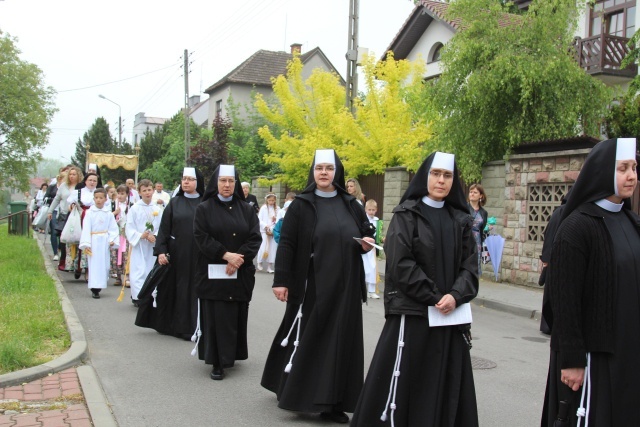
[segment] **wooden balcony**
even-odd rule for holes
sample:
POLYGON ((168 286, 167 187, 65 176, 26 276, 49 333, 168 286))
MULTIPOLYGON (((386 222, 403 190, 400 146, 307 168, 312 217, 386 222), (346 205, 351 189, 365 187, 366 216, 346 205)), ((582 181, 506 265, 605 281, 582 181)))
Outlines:
POLYGON ((637 65, 634 64, 623 69, 621 66, 622 61, 629 51, 628 42, 628 38, 620 37, 607 34, 601 34, 601 35, 584 38, 576 38, 574 46, 576 59, 581 67, 588 73, 592 75, 596 75, 611 76, 624 79, 631 79, 638 74, 637 65))

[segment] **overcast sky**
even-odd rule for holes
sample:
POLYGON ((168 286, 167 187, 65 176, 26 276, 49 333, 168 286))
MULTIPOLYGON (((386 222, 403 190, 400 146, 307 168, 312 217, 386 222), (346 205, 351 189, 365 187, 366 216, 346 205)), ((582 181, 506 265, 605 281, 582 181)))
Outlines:
MULTIPOLYGON (((56 105, 59 110, 52 121, 50 143, 43 153, 44 157, 66 161, 74 154, 76 142, 98 117, 104 117, 111 126, 112 136, 117 137, 118 107, 98 96, 103 95, 120 105, 123 122, 123 138, 131 143, 134 116, 141 111, 152 117, 171 117, 184 105, 184 83, 181 66, 184 48, 191 52, 190 95, 198 95, 258 50, 289 51, 291 43, 303 43, 302 53, 319 46, 344 78, 346 71, 345 53, 347 49, 349 0, 274 0, 214 1, 118 0, 103 1, 71 0, 0 0, 0 30, 17 38, 22 59, 36 64, 44 71, 46 84, 57 89, 56 105)), ((380 56, 388 46, 414 7, 411 0, 360 0, 360 45, 380 56)))

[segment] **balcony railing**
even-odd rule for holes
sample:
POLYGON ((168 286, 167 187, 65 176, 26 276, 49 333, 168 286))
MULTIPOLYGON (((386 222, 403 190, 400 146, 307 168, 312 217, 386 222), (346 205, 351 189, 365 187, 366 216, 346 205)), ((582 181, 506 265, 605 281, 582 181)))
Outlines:
POLYGON ((575 50, 576 59, 581 67, 589 74, 604 74, 632 78, 637 75, 637 65, 631 65, 625 68, 621 67, 622 60, 629 53, 628 38, 606 34, 584 38, 576 38, 574 46, 575 50))

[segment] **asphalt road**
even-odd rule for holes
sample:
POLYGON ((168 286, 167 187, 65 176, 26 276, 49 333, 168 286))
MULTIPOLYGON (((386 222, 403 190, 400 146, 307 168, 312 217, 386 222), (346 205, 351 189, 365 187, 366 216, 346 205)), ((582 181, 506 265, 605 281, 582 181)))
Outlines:
MULTIPOLYGON (((134 326, 136 310, 130 302, 128 292, 123 302, 116 302, 120 288, 112 286, 103 291, 99 300, 92 299, 84 280, 75 280, 71 273, 59 273, 60 277, 85 330, 89 343, 90 361, 98 375, 119 427, 166 426, 299 426, 330 425, 315 415, 293 413, 277 408, 275 396, 260 386, 263 364, 284 311, 284 304, 277 301, 271 291, 271 275, 258 272, 249 318, 249 360, 236 362, 236 367, 226 370, 228 376, 222 381, 212 381, 209 377, 210 367, 190 355, 193 343, 161 335, 152 330, 134 326)), ((474 373, 481 426, 539 426, 547 370, 549 341, 538 332, 537 322, 494 310, 473 306, 473 343, 474 373)), ((363 307, 364 323, 365 362, 368 366, 384 322, 382 301, 375 300, 363 307)))

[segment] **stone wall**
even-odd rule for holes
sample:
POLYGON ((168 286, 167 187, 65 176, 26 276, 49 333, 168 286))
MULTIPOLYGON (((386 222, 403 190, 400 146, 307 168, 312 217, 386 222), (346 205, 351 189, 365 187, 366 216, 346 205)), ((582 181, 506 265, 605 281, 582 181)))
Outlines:
POLYGON ((261 181, 269 178, 262 176, 255 176, 257 177, 252 177, 250 193, 255 195, 258 201, 259 206, 261 206, 265 203, 265 199, 266 194, 271 192, 276 194, 277 198, 277 202, 278 206, 282 207, 286 196, 285 188, 286 190, 286 185, 281 183, 269 184, 261 184, 260 180, 261 181))
MULTIPOLYGON (((528 185, 546 183, 570 183, 575 182, 584 161, 590 150, 581 150, 511 155, 506 159, 504 169, 505 173, 503 211, 502 215, 495 215, 502 229, 500 234, 506 239, 502 257, 500 279, 511 283, 536 287, 541 269, 541 264, 539 260, 543 242, 529 241, 527 231, 528 209, 527 199, 528 195, 528 185)), ((492 209, 488 214, 499 213, 492 209)), ((483 178, 485 173, 483 169, 483 178)))
MULTIPOLYGON (((489 217, 495 217, 497 221, 495 233, 502 235, 503 229, 501 220, 504 212, 505 186, 505 160, 487 162, 483 167, 482 172, 482 179, 481 183, 485 191, 487 197, 487 201, 484 207, 487 211, 489 217)), ((489 280, 495 280, 494 271, 491 264, 489 263, 482 266, 482 277, 489 280)), ((505 246, 513 243, 509 242, 505 242, 505 246)))
POLYGON ((383 232, 385 236, 393 214, 392 211, 399 203, 402 196, 408 187, 410 174, 405 167, 392 167, 385 170, 384 185, 384 191, 383 210, 384 214, 383 219, 384 223, 383 232))

